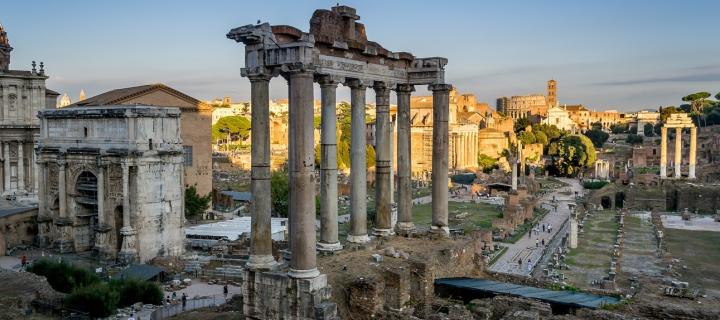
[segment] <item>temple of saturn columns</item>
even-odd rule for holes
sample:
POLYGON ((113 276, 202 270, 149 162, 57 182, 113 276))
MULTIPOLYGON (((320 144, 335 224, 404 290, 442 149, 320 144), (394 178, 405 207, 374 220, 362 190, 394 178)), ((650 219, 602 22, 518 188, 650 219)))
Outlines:
POLYGON ((337 203, 336 123, 336 90, 339 83, 351 89, 351 230, 347 238, 348 243, 358 245, 371 241, 368 234, 383 237, 412 231, 410 147, 410 97, 415 85, 427 85, 433 93, 433 152, 432 229, 440 233, 448 233, 448 122, 450 85, 444 82, 444 67, 448 60, 440 57, 418 58, 407 52, 392 52, 367 39, 364 26, 353 7, 336 6, 329 10, 316 10, 310 21, 310 31, 306 33, 292 26, 263 24, 242 26, 231 30, 226 37, 245 44, 245 66, 240 72, 251 81, 251 101, 253 108, 251 123, 251 158, 252 224, 250 253, 244 291, 245 316, 252 318, 316 318, 313 306, 317 307, 327 280, 316 268, 316 249, 334 251, 342 248, 338 236, 337 203), (290 259, 288 273, 281 273, 272 254, 271 219, 269 109, 269 81, 279 75, 289 83, 289 178, 290 182, 289 225, 290 259), (368 87, 376 93, 376 217, 373 230, 367 230, 366 144, 365 125, 365 97, 368 87), (315 219, 315 181, 313 131, 313 85, 316 81, 321 89, 321 158, 320 169, 321 229, 320 240, 316 242, 315 219), (398 174, 398 222, 395 229, 391 226, 391 128, 389 110, 390 92, 395 90, 398 107, 397 152, 398 174), (303 300, 308 293, 312 303, 278 304, 273 302, 280 287, 297 290, 292 299, 303 300), (268 285, 270 274, 285 280, 268 285))
POLYGON ((670 115, 661 129, 661 149, 660 172, 660 176, 663 180, 667 178, 667 134, 668 128, 674 128, 675 130, 674 171, 674 178, 681 178, 682 150, 682 132, 684 128, 690 128, 690 139, 688 167, 688 179, 695 179, 697 142, 697 129, 687 114, 680 113, 670 115))

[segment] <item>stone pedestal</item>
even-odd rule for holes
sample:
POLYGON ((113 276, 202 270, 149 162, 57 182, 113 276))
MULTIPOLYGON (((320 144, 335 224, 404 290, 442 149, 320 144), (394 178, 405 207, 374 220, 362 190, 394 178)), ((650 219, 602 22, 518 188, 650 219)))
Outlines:
POLYGON ((124 264, 128 265, 138 262, 138 253, 136 247, 136 231, 132 227, 128 226, 122 228, 120 232, 122 237, 123 237, 121 249, 118 255, 119 260, 124 264))
POLYGON ((336 304, 329 302, 331 289, 327 283, 326 275, 321 275, 311 278, 299 279, 293 278, 282 272, 263 272, 248 270, 245 274, 245 279, 243 283, 243 314, 247 319, 268 320, 293 319, 302 320, 338 320, 336 304))
POLYGON ((95 245, 93 249, 94 253, 99 256, 103 258, 107 257, 111 252, 110 248, 109 241, 110 232, 112 231, 112 227, 105 225, 100 225, 95 228, 95 245))
POLYGON ((44 215, 40 215, 37 220, 38 224, 38 234, 36 240, 36 245, 39 247, 44 248, 50 245, 50 242, 52 238, 52 232, 51 232, 53 225, 53 221, 51 217, 44 215))
POLYGON ((54 222, 57 232, 59 235, 56 239, 54 246, 58 249, 60 253, 70 253, 75 251, 74 246, 73 225, 73 221, 68 218, 64 218, 60 217, 55 219, 54 222))

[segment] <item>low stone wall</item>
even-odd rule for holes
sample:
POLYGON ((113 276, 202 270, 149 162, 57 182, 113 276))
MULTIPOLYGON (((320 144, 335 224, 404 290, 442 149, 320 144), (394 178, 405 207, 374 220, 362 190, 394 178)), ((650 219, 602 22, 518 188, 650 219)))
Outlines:
POLYGON ((243 312, 246 319, 269 320, 293 319, 300 320, 337 320, 337 306, 329 300, 331 293, 331 289, 327 282, 327 277, 323 274, 315 278, 301 279, 290 278, 285 272, 259 272, 247 270, 243 287, 243 312))

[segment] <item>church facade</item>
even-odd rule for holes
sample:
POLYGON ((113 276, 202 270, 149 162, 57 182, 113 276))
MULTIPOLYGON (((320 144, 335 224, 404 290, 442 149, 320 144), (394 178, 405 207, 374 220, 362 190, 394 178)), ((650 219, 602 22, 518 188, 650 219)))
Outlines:
POLYGON ((45 82, 48 77, 44 71, 43 63, 38 67, 34 61, 31 70, 10 70, 10 54, 13 48, 10 46, 7 33, 0 24, 0 156, 2 178, 0 178, 1 190, 2 195, 26 196, 36 199, 39 181, 38 180, 34 154, 34 141, 39 131, 39 121, 36 114, 48 105, 54 107, 57 93, 46 89, 45 82))

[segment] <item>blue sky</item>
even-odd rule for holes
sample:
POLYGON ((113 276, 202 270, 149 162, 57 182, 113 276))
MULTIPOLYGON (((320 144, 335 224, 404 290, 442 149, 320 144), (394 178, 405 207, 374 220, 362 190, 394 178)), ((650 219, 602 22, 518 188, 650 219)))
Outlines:
MULTIPOLYGON (((370 39, 393 51, 408 51, 418 56, 443 56, 448 58, 446 80, 463 92, 470 92, 493 105, 498 96, 544 93, 546 80, 558 79, 558 96, 561 103, 582 103, 592 108, 630 110, 680 104, 680 96, 697 91, 720 92, 720 1, 652 1, 648 0, 564 1, 342 1, 341 4, 356 7, 370 39)), ((180 1, 3 0, 0 21, 8 32, 13 48, 11 69, 29 69, 31 60, 44 61, 49 75, 48 87, 62 93, 67 92, 75 101, 81 88, 90 96, 115 88, 158 82, 166 83, 201 100, 227 95, 237 100, 249 100, 249 81, 240 77, 239 70, 243 64, 243 47, 224 37, 229 29, 261 20, 276 24, 289 24, 308 32, 310 17, 315 8, 331 8, 337 1, 180 1)), ((271 98, 285 98, 287 90, 282 78, 271 81, 271 98)), ((348 99, 349 88, 338 89, 339 99, 348 99)), ((426 92, 426 88, 418 88, 418 95, 426 92)))

